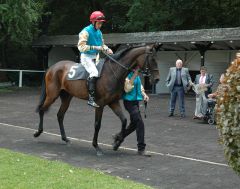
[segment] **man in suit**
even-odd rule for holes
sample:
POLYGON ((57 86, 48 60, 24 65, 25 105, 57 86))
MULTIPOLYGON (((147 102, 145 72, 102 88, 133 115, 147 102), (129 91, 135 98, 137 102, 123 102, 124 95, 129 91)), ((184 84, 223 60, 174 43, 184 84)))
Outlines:
POLYGON ((196 94, 196 106, 195 110, 194 119, 202 119, 206 113, 207 105, 207 99, 206 99, 210 93, 212 93, 213 80, 213 76, 212 75, 207 73, 207 71, 206 67, 202 66, 200 69, 200 74, 196 75, 195 81, 194 82, 195 84, 199 84, 200 86, 201 87, 206 89, 205 94, 202 95, 196 94))
POLYGON ((184 69, 182 60, 178 59, 176 62, 176 67, 171 67, 168 74, 166 81, 166 86, 168 87, 171 94, 170 103, 169 117, 170 117, 174 116, 174 112, 176 103, 177 96, 179 99, 179 108, 181 113, 181 117, 185 118, 185 110, 184 93, 188 91, 189 87, 189 83, 191 80, 190 74, 189 73, 188 68, 185 68, 184 69))

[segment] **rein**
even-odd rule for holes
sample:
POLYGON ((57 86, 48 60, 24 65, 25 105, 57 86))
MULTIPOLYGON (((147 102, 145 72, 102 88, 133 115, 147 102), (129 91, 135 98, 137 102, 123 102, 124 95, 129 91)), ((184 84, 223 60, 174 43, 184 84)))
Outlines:
POLYGON ((147 117, 147 113, 146 115, 147 107, 148 102, 146 101, 144 101, 144 114, 145 120, 147 117))
POLYGON ((110 59, 116 63, 123 68, 128 71, 129 69, 129 68, 119 62, 106 53, 107 52, 102 51, 102 53, 108 57, 110 59))

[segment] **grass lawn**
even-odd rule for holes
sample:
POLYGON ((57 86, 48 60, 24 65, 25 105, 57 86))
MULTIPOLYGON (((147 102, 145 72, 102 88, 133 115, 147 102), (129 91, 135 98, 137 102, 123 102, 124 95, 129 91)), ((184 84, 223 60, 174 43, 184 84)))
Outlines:
POLYGON ((10 88, 0 87, 0 93, 4 93, 13 92, 13 90, 9 89, 10 88))
POLYGON ((0 189, 54 189, 97 189, 150 189, 151 187, 136 183, 116 177, 107 175, 101 172, 89 169, 80 169, 58 161, 50 161, 36 157, 19 153, 14 152, 4 149, 0 149, 0 189))

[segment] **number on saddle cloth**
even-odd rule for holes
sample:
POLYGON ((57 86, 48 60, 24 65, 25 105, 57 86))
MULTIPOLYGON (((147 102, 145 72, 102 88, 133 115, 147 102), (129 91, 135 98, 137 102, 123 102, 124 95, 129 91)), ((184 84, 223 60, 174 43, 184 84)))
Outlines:
MULTIPOLYGON (((68 72, 67 76, 67 80, 85 80, 89 77, 89 73, 86 70, 82 65, 83 64, 76 63, 72 66, 71 66, 68 72)), ((99 78, 101 76, 101 72, 104 64, 104 60, 100 59, 100 60, 96 67, 98 71, 99 75, 98 74, 99 78)))

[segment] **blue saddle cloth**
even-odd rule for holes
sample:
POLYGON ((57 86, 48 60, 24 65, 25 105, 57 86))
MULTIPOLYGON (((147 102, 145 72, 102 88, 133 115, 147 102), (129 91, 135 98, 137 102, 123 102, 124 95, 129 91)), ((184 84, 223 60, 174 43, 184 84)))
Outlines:
MULTIPOLYGON (((89 73, 86 70, 82 65, 81 63, 76 63, 72 66, 71 66, 68 72, 67 76, 67 80, 85 80, 89 77, 89 73)), ((96 67, 98 71, 98 77, 102 76, 101 75, 101 73, 105 60, 106 59, 100 59, 100 60, 96 67)))

